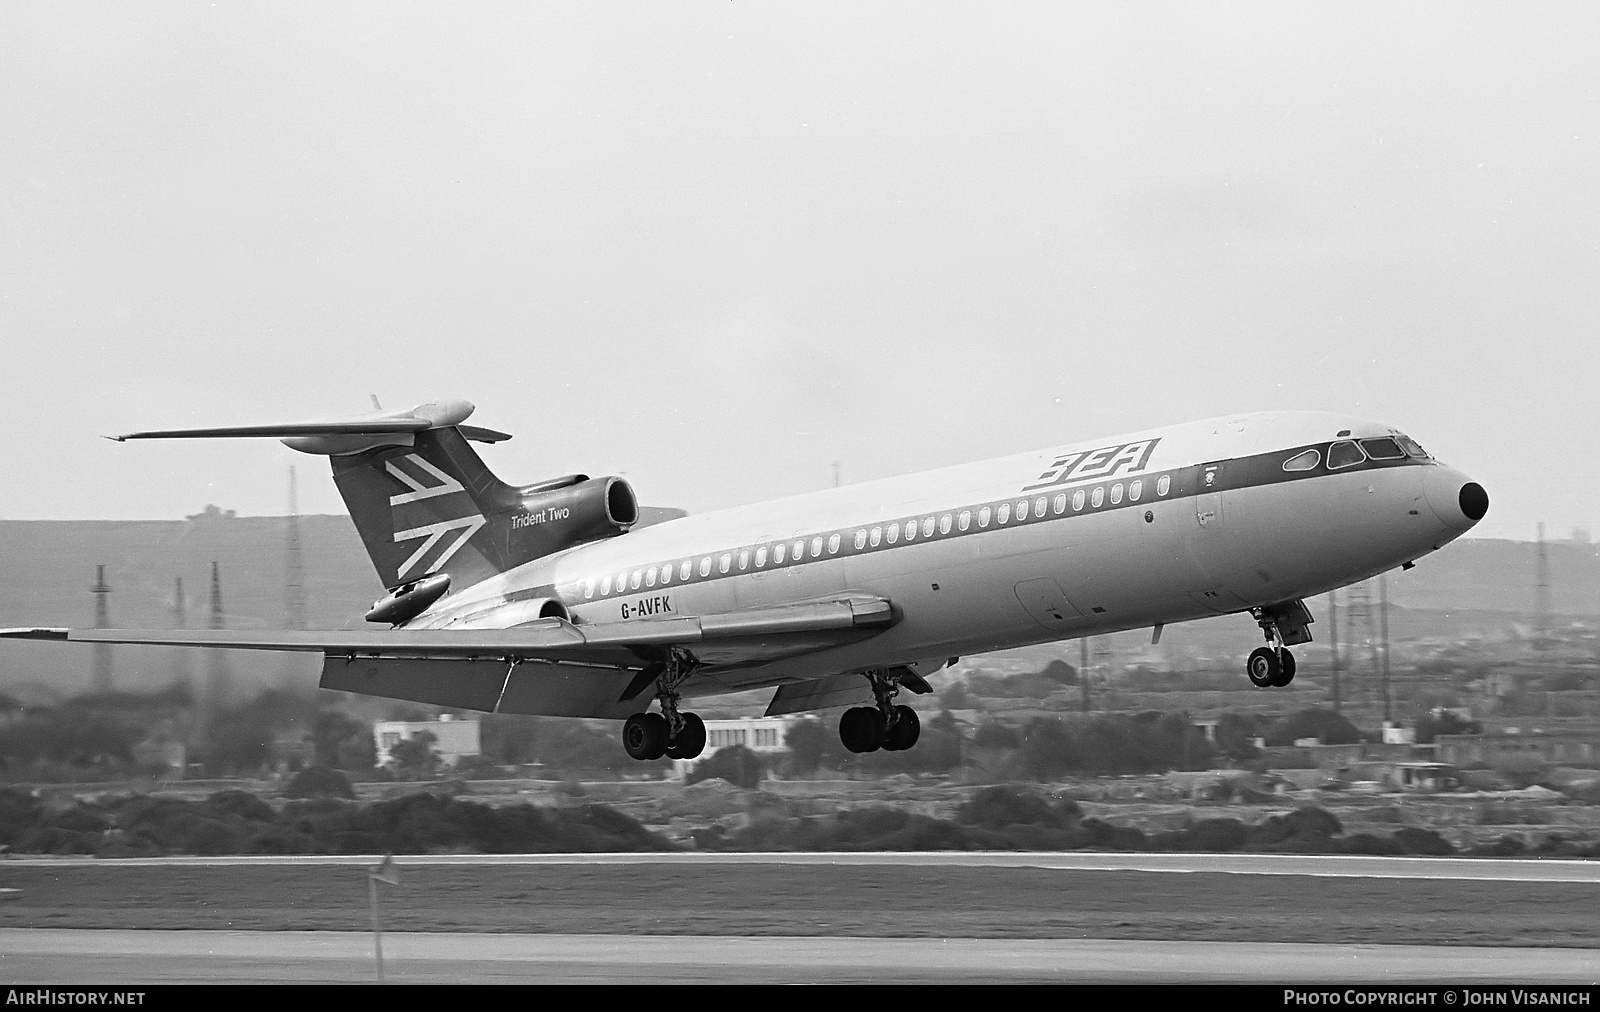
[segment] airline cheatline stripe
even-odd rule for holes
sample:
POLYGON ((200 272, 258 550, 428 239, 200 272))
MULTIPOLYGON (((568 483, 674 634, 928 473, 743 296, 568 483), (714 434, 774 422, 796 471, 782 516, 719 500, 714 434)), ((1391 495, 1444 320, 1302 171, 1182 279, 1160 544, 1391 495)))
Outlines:
POLYGON ((699 583, 782 567, 912 546, 924 542, 991 533, 1046 522, 1060 522, 1122 509, 1146 509, 1155 503, 1358 471, 1403 466, 1426 466, 1431 462, 1413 458, 1364 461, 1334 470, 1326 466, 1329 441, 1258 454, 1142 473, 1127 468, 1145 465, 1155 440, 1149 440, 1055 458, 1051 469, 1023 488, 1019 496, 943 509, 932 512, 716 550, 615 574, 601 573, 563 585, 559 593, 568 600, 589 599, 660 585, 699 583), (1284 464, 1310 450, 1317 450, 1317 463, 1307 469, 1286 470, 1284 464), (1082 471, 1115 477, 1078 480, 1082 471))
POLYGON ((416 465, 438 480, 440 484, 433 486, 425 486, 397 467, 394 461, 386 461, 385 468, 395 477, 409 487, 412 491, 391 496, 389 502, 393 506, 463 491, 464 487, 458 480, 433 465, 417 454, 408 454, 403 458, 416 465))

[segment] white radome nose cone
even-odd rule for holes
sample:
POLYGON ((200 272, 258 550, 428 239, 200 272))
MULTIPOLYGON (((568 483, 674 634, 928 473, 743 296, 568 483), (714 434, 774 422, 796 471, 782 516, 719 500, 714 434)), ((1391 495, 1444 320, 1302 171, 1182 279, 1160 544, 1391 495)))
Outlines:
POLYGON ((1423 483, 1424 495, 1431 509, 1445 525, 1459 532, 1468 531, 1487 514, 1489 497, 1483 487, 1455 469, 1440 465, 1429 468, 1423 483))

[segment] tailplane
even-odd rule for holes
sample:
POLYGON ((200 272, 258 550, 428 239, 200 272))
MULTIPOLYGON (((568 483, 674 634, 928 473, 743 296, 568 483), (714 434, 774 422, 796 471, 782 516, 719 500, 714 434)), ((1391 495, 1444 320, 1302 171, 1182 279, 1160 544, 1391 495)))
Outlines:
POLYGON ((623 533, 639 521, 640 510, 630 485, 619 477, 593 479, 580 473, 524 486, 512 486, 493 475, 469 442, 496 442, 511 438, 506 433, 462 424, 475 408, 468 401, 438 401, 402 411, 378 412, 352 419, 273 425, 137 432, 112 439, 249 436, 276 437, 295 450, 330 457, 334 479, 381 580, 390 590, 445 573, 458 589, 557 551, 623 533))

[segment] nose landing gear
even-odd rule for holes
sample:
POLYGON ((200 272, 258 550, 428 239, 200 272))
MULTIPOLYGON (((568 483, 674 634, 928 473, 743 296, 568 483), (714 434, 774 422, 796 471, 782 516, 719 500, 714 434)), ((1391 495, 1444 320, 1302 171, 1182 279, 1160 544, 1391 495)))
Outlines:
POLYGON ((1292 601, 1252 609, 1251 613, 1262 630, 1269 646, 1258 648, 1252 652, 1247 662, 1247 674, 1252 684, 1259 688, 1288 686, 1295 676, 1296 662, 1293 654, 1287 649, 1288 645, 1310 642, 1312 638, 1308 627, 1315 621, 1302 600, 1292 601))

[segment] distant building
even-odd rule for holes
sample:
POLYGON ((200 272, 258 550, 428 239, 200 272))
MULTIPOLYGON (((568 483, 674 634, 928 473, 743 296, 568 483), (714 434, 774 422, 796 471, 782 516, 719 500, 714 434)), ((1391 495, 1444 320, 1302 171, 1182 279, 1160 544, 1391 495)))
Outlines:
POLYGON ((1457 767, 1492 766, 1505 761, 1532 757, 1549 764, 1589 767, 1600 766, 1600 733, 1591 731, 1519 734, 1439 735, 1436 740, 1439 760, 1457 767))
POLYGON ((481 755, 480 722, 475 719, 461 719, 445 713, 437 721, 381 721, 374 724, 377 766, 388 765, 392 759, 391 751, 394 746, 423 732, 431 732, 435 738, 433 747, 445 765, 454 767, 462 758, 481 755))
POLYGON ((1353 764, 1348 773, 1353 780, 1378 783, 1388 790, 1406 792, 1433 792, 1454 790, 1461 786, 1459 771, 1453 766, 1446 763, 1418 761, 1394 761, 1390 762, 1365 762, 1353 764))
POLYGON ((705 721, 707 733, 707 744, 701 755, 693 760, 674 760, 674 776, 681 779, 700 762, 708 759, 720 749, 735 745, 741 745, 759 754, 781 753, 787 750, 786 740, 787 732, 795 718, 775 718, 762 717, 705 721))

